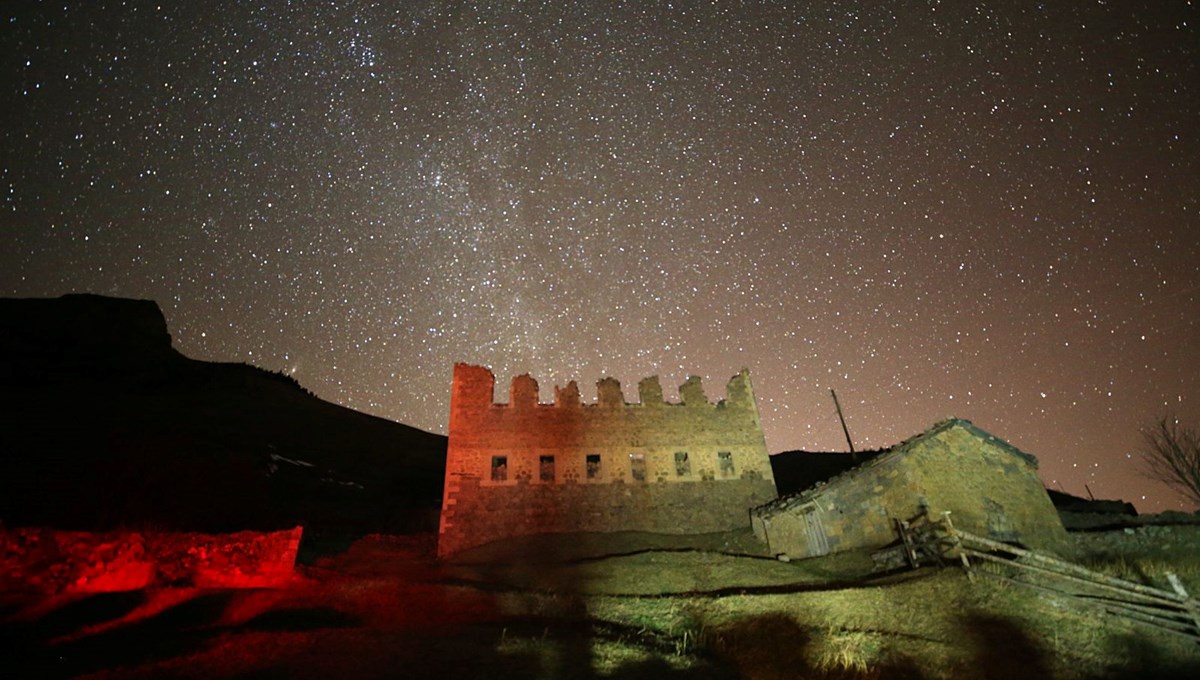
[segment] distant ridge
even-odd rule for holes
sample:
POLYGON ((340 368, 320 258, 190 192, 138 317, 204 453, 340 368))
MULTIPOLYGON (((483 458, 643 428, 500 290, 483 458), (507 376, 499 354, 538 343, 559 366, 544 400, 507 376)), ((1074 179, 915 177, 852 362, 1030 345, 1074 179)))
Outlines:
POLYGON ((151 301, 75 294, 45 299, 0 299, 0 519, 6 526, 39 525, 84 529, 104 529, 133 525, 204 531, 283 528, 302 521, 312 530, 348 532, 428 530, 434 528, 441 496, 446 438, 339 406, 310 395, 292 377, 243 364, 203 362, 185 357, 174 349, 162 311, 151 301))
POLYGON ((793 450, 770 455, 770 459, 779 497, 784 496, 804 490, 868 461, 886 452, 886 450, 859 451, 855 454, 838 452, 811 452, 799 450, 793 450))

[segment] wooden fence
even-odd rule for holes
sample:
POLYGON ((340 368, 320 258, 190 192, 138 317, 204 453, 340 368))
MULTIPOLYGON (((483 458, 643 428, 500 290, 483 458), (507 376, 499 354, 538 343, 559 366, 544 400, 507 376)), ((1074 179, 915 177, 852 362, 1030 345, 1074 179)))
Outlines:
POLYGON ((983 537, 955 528, 947 512, 933 519, 924 513, 909 521, 895 521, 901 544, 876 554, 876 561, 882 565, 919 567, 926 565, 961 566, 972 581, 978 573, 1020 586, 1067 597, 1067 601, 1093 608, 1200 643, 1200 604, 1188 594, 1176 576, 1168 572, 1166 576, 1172 589, 1166 590, 1110 576, 1052 556, 983 537), (992 569, 976 568, 980 562, 998 565, 992 569))

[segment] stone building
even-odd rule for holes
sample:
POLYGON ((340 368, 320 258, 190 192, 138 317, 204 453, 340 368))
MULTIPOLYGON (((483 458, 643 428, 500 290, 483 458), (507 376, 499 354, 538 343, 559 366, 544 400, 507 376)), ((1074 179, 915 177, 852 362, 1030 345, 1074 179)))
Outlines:
POLYGON ((1064 527, 1037 473, 1036 459, 964 420, 950 418, 860 466, 806 490, 771 501, 750 511, 753 530, 773 554, 801 558, 865 547, 882 547, 897 539, 893 519, 909 520, 926 509, 934 516, 949 510, 955 527, 996 540, 1019 543, 1031 548, 1055 550, 1067 539, 1064 527))
POLYGON ((749 509, 777 496, 749 375, 745 369, 728 382, 725 399, 713 404, 706 398, 700 378, 690 377, 679 389, 681 403, 666 403, 657 376, 639 381, 639 403, 626 403, 619 381, 608 377, 597 382, 597 403, 583 404, 575 381, 555 390, 555 403, 539 403, 538 383, 527 374, 512 379, 508 404, 493 402, 494 376, 487 368, 457 363, 454 368, 446 473, 437 553, 444 555, 513 536, 553 532, 606 532, 628 530, 678 534, 713 532, 745 527, 749 509))

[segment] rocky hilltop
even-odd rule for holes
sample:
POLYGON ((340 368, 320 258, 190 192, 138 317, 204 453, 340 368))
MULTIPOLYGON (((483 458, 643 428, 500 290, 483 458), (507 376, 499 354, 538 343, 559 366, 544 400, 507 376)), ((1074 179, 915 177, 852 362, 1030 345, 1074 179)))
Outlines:
POLYGON ((243 364, 205 362, 187 358, 173 348, 164 315, 154 302, 87 295, 69 295, 53 299, 0 299, 0 521, 10 527, 32 525, 94 530, 133 525, 201 532, 281 528, 304 522, 310 530, 348 532, 428 530, 435 527, 445 460, 445 437, 347 409, 312 396, 290 377, 243 364))

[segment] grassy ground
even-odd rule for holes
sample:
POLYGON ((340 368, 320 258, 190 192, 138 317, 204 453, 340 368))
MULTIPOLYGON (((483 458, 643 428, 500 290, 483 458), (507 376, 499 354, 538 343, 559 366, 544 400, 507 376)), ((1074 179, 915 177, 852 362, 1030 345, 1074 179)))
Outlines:
MULTIPOLYGON (((1200 646, 1079 608, 1068 599, 979 577, 973 584, 958 569, 926 570, 882 576, 871 575, 869 556, 853 553, 789 563, 766 558, 747 532, 696 537, 669 537, 639 534, 545 537, 474 551, 448 563, 434 560, 432 537, 371 537, 352 542, 310 540, 302 552, 301 577, 291 589, 250 591, 156 591, 37 601, 10 597, 0 602, 0 677, 178 677, 273 678, 280 677, 719 678, 1200 677, 1200 646)), ((1081 552, 1097 566, 1157 584, 1165 570, 1181 574, 1189 588, 1196 584, 1199 528, 1157 536, 1081 537, 1081 552)))

